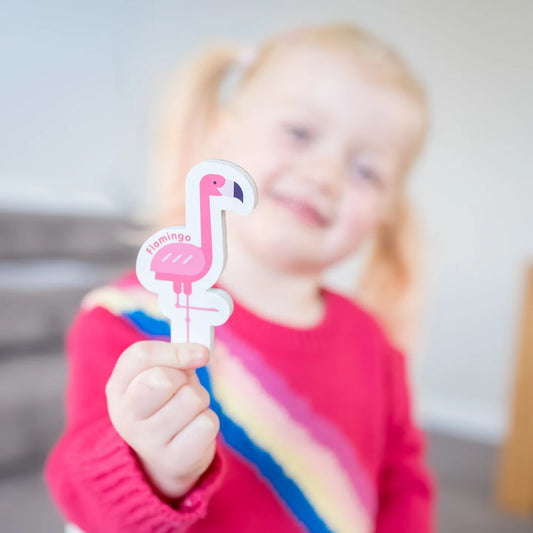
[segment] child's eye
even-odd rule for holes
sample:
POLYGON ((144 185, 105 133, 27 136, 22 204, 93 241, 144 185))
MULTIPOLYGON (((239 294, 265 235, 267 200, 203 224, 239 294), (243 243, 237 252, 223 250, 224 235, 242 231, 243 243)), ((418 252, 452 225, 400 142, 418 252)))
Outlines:
POLYGON ((289 134, 290 137, 299 142, 303 143, 307 142, 311 140, 313 136, 311 129, 305 126, 292 123, 287 123, 284 127, 285 131, 289 134))
POLYGON ((360 180, 368 182, 373 185, 377 187, 381 188, 383 184, 381 177, 373 166, 359 162, 357 162, 352 165, 352 169, 351 173, 354 180, 360 180))

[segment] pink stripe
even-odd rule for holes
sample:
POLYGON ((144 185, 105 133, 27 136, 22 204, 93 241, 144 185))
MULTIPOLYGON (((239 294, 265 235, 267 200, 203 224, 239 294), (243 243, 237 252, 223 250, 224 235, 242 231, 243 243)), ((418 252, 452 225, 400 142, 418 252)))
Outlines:
POLYGON ((236 402, 240 404, 245 403, 253 406, 253 410, 248 415, 252 418, 239 418, 238 424, 252 436, 257 430, 264 440, 256 444, 263 446, 266 451, 271 452, 270 441, 280 442, 279 435, 283 435, 281 447, 277 446, 273 458, 276 462, 297 484, 306 496, 308 500, 324 518, 328 524, 333 520, 340 520, 337 524, 351 525, 350 531, 368 531, 369 516, 347 471, 342 466, 333 450, 314 439, 304 425, 296 423, 284 406, 266 392, 256 376, 248 371, 241 359, 232 354, 225 346, 219 346, 217 353, 218 357, 212 361, 214 395, 220 394, 219 399, 222 409, 236 402), (291 473, 291 465, 295 468, 291 473))
POLYGON ((359 460, 350 444, 335 425, 311 410, 308 404, 290 390, 285 381, 266 364, 258 351, 254 350, 231 333, 228 328, 220 327, 217 331, 217 337, 230 351, 235 356, 239 358, 248 371, 255 375, 267 392, 281 404, 292 417, 306 428, 316 440, 326 447, 331 449, 345 469, 363 504, 369 513, 373 516, 376 508, 376 502, 375 491, 367 473, 359 460))
POLYGON ((114 281, 112 285, 110 285, 114 288, 133 288, 140 289, 142 288, 136 276, 129 276, 118 280, 114 281))

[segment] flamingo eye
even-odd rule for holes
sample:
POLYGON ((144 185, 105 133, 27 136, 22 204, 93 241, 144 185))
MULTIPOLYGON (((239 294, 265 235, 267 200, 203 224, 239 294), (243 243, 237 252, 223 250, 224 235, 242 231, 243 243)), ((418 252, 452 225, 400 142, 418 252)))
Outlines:
POLYGON ((216 181, 212 181, 214 182, 212 183, 216 185, 218 183, 216 181))

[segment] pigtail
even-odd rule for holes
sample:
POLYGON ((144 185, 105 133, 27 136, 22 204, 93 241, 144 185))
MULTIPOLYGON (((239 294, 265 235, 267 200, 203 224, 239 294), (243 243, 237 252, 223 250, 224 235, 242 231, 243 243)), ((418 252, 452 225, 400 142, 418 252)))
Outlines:
POLYGON ((151 173, 156 195, 157 226, 185 223, 184 184, 188 171, 203 158, 202 150, 207 135, 216 118, 219 107, 219 89, 227 73, 235 63, 238 53, 238 48, 230 45, 213 47, 194 57, 180 69, 175 78, 169 85, 167 97, 163 101, 155 136, 156 140, 151 173))
POLYGON ((406 354, 411 354, 418 340, 423 279, 422 253, 422 238, 413 209, 405 196, 401 195, 397 200, 393 216, 378 227, 369 257, 359 277, 356 300, 369 310, 378 320, 394 344, 406 354))

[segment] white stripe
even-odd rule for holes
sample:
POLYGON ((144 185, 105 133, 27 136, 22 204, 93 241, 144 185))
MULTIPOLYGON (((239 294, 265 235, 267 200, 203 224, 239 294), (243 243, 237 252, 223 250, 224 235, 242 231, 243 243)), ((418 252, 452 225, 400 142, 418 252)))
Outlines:
POLYGON ((180 257, 182 257, 182 254, 180 254, 175 258, 173 259, 172 263, 174 263, 179 260, 180 257))
POLYGON ((183 261, 183 264, 185 264, 194 256, 190 255, 188 258, 183 261))
POLYGON ((172 254, 172 252, 169 252, 162 260, 162 262, 165 262, 172 254))

